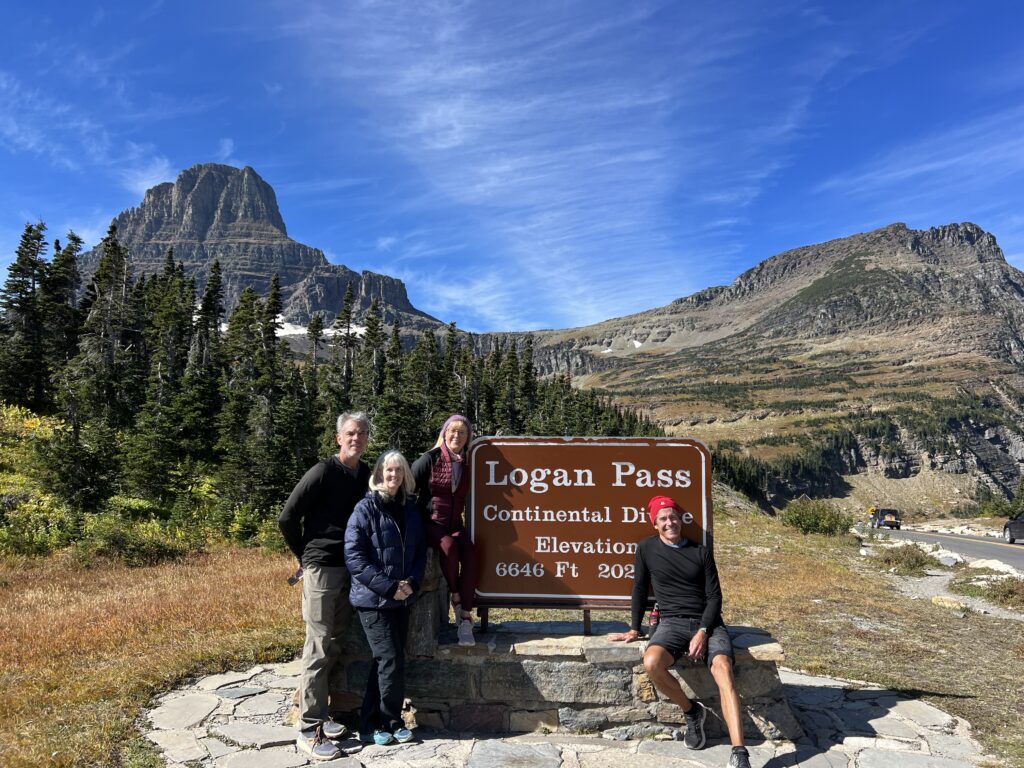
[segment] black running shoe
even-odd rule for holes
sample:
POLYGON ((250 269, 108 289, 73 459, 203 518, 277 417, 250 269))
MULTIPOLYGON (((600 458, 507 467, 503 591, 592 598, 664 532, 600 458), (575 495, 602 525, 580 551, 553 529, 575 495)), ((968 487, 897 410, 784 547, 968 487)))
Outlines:
POLYGON ((685 731, 682 739, 685 746, 690 749, 700 749, 704 746, 706 738, 704 727, 707 711, 705 707, 698 701, 692 701, 692 708, 690 713, 684 713, 685 725, 685 731))
POLYGON ((749 755, 746 749, 738 750, 734 750, 732 753, 728 764, 729 768, 751 768, 749 759, 749 755))

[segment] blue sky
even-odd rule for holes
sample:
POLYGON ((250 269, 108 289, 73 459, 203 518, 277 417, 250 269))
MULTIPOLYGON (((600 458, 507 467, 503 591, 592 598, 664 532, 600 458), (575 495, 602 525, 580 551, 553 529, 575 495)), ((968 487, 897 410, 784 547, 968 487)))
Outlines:
POLYGON ((210 2, 55 3, 8 3, 0 35, 0 266, 7 267, 25 221, 45 220, 53 237, 73 228, 92 245, 117 212, 140 203, 143 190, 198 162, 251 165, 274 187, 291 237, 325 251, 331 261, 402 277, 416 306, 470 331, 569 327, 656 307, 711 285, 723 284, 773 253, 902 221, 917 229, 969 219, 996 235, 1010 262, 1024 268, 1024 14, 1010 2, 606 2, 595 0, 548 2, 210 2))

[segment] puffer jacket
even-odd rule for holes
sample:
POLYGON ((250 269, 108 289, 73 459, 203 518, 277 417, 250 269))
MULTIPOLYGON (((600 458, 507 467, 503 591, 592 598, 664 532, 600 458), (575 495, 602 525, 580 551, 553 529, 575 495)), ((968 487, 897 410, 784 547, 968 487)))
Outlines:
POLYGON ((357 608, 386 609, 409 605, 417 599, 424 572, 426 547, 422 523, 414 499, 409 496, 402 504, 405 516, 405 532, 403 537, 395 518, 399 502, 386 502, 378 492, 371 492, 356 505, 346 527, 344 549, 346 565, 351 575, 350 603, 357 608), (399 580, 409 580, 414 590, 413 595, 403 602, 393 599, 399 580))

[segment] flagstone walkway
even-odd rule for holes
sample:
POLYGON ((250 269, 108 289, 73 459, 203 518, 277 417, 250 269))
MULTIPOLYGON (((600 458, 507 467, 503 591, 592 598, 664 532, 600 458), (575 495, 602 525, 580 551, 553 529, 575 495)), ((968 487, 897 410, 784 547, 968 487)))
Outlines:
MULTIPOLYGON (((780 670, 788 700, 808 736, 796 743, 767 741, 748 745, 753 767, 780 768, 970 768, 999 765, 969 737, 969 724, 923 702, 888 691, 780 670)), ((299 662, 255 667, 244 672, 208 676, 160 698, 157 707, 145 714, 151 727, 146 735, 163 750, 168 768, 290 768, 309 764, 306 757, 295 750, 296 729, 284 724, 298 680, 299 662)), ((651 739, 621 742, 606 735, 532 734, 507 737, 415 731, 417 739, 408 744, 361 749, 354 739, 341 744, 355 754, 325 764, 336 768, 560 768, 726 768, 731 750, 724 744, 714 744, 694 753, 670 738, 669 729, 651 739)))

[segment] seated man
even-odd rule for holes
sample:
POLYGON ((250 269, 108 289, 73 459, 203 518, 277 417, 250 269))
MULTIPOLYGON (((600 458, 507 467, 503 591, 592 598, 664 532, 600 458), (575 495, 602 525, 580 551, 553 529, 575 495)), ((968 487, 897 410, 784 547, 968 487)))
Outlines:
POLYGON ((636 551, 631 628, 628 632, 612 635, 609 639, 630 642, 638 639, 651 583, 660 612, 660 620, 650 639, 643 658, 645 670, 657 689, 683 710, 685 721, 684 745, 692 750, 704 747, 706 708, 698 701, 690 701, 669 669, 683 654, 693 660, 705 659, 719 688, 723 714, 733 748, 729 763, 730 768, 750 768, 749 755, 744 745, 739 700, 734 684, 732 645, 727 631, 721 620, 722 593, 713 554, 708 548, 683 538, 681 510, 671 498, 656 495, 647 505, 648 514, 657 534, 641 541, 636 551))

